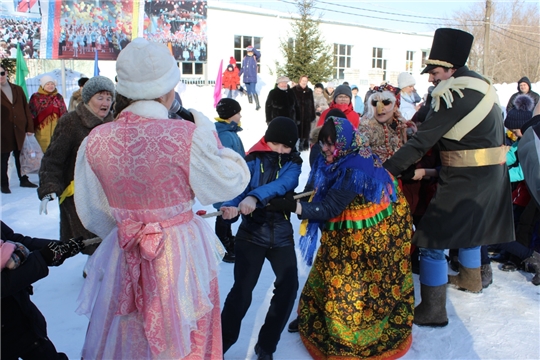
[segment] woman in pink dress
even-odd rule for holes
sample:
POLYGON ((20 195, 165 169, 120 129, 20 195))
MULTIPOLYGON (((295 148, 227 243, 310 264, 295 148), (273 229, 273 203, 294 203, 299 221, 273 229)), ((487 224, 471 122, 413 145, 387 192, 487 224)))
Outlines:
POLYGON ((78 312, 89 315, 90 321, 82 353, 83 359, 207 359, 222 358, 220 311, 218 285, 218 266, 224 251, 212 228, 191 210, 195 197, 204 205, 234 198, 246 188, 250 175, 244 160, 234 151, 221 146, 213 125, 205 116, 192 109, 196 124, 187 121, 168 119, 168 110, 174 100, 174 89, 180 78, 178 66, 166 46, 137 37, 120 53, 116 65, 118 78, 115 121, 95 128, 83 142, 78 153, 75 183, 75 199, 78 213, 85 227, 99 235, 104 241, 88 263, 88 275, 80 295, 78 312))

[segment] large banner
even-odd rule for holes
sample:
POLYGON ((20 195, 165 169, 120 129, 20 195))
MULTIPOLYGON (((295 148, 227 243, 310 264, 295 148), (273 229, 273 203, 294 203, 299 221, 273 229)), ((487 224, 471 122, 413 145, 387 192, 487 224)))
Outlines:
POLYGON ((17 44, 19 44, 25 58, 40 58, 41 27, 42 17, 39 1, 35 0, 0 0, 0 58, 16 58, 17 48, 17 44))
POLYGON ((207 58, 207 31, 206 27, 207 9, 207 1, 192 1, 171 0, 167 1, 149 1, 144 4, 144 37, 150 40, 169 44, 174 57, 179 61, 196 61, 205 62, 207 58))
POLYGON ((122 49, 135 37, 142 36, 150 40, 167 44, 178 61, 207 62, 207 33, 206 29, 207 1, 195 0, 190 1, 180 0, 149 0, 143 1, 117 0, 0 0, 0 15, 2 40, 0 44, 0 58, 16 56, 16 43, 20 44, 26 58, 64 59, 78 59, 93 60, 97 50, 99 60, 115 60, 122 49))

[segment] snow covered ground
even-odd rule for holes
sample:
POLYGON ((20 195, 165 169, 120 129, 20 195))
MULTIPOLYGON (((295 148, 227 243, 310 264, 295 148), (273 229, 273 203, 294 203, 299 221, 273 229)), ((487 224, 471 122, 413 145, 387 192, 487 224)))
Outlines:
MULTIPOLYGON (((493 284, 481 294, 471 294, 448 288, 447 307, 450 325, 440 329, 413 327, 413 343, 410 350, 402 359, 540 359, 540 288, 531 284, 532 274, 519 272, 504 273, 493 263, 493 284)), ((79 359, 88 321, 86 317, 75 314, 76 300, 83 281, 82 270, 87 259, 86 255, 77 255, 59 267, 52 268, 48 277, 35 283, 33 300, 47 319, 49 336, 59 351, 65 352, 71 359, 79 359)), ((1 219, 16 231, 31 236, 55 239, 59 233, 59 212, 56 202, 49 203, 49 215, 38 215, 39 203, 35 189, 19 188, 15 170, 11 169, 11 195, 1 194, 1 219)), ((255 359, 253 348, 272 296, 274 276, 270 267, 266 264, 254 292, 253 303, 243 322, 239 340, 227 353, 224 359, 255 359)), ((269 88, 262 88, 261 97, 262 110, 256 112, 253 105, 248 104, 246 97, 239 98, 243 111, 242 125, 244 130, 240 135, 247 150, 264 134, 266 126, 264 116, 264 104, 269 88)), ((213 108, 212 87, 187 86, 182 98, 185 106, 198 109, 211 118, 217 116, 213 108)), ((285 329, 275 355, 275 359, 310 359, 309 355, 302 344, 298 335, 288 333, 285 329)), ((233 283, 233 264, 222 263, 219 279, 222 303, 233 283)), ((506 105, 509 98, 516 90, 516 83, 497 86, 502 106, 506 105)), ((298 190, 302 191, 309 172, 308 153, 301 154, 305 160, 298 190)), ((300 264, 299 273, 301 287, 310 269, 300 264)), ((205 209, 209 212, 213 211, 212 206, 203 207, 197 203, 193 210, 205 209)), ((418 275, 414 275, 418 303, 419 299, 418 275)), ((293 215, 293 227, 298 230, 299 220, 293 215)), ((29 179, 37 184, 39 178, 34 173, 29 179)), ((534 84, 532 89, 538 92, 540 84, 534 84)), ((213 226, 214 220, 208 219, 209 224, 213 226)))

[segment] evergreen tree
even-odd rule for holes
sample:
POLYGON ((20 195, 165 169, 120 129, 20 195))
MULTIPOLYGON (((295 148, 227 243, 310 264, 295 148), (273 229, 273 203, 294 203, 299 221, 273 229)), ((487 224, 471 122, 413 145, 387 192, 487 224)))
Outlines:
POLYGON ((323 82, 331 78, 333 70, 333 54, 332 47, 326 44, 321 35, 319 29, 319 20, 314 18, 314 10, 315 0, 297 0, 298 13, 300 18, 294 21, 292 25, 292 30, 293 36, 285 41, 281 41, 281 50, 284 57, 284 64, 276 63, 276 67, 279 75, 286 75, 292 80, 296 82, 301 75, 307 75, 312 83, 323 82))

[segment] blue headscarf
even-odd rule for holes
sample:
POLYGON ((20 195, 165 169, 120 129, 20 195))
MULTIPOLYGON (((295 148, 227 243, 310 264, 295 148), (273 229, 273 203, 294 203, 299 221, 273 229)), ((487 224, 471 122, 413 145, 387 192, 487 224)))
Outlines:
MULTIPOLYGON (((312 202, 323 202, 330 188, 351 191, 363 196, 367 202, 378 204, 382 201, 389 202, 396 202, 396 193, 393 178, 382 166, 380 159, 372 153, 365 134, 358 132, 346 118, 331 117, 326 121, 333 121, 336 131, 336 149, 333 162, 328 164, 323 155, 318 156, 308 179, 308 183, 313 185, 315 192, 312 202)), ((307 264, 311 266, 316 246, 318 231, 324 225, 324 221, 316 220, 309 220, 306 234, 300 238, 300 249, 307 264)))

